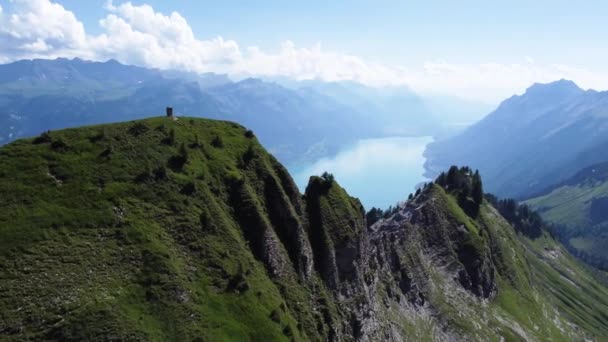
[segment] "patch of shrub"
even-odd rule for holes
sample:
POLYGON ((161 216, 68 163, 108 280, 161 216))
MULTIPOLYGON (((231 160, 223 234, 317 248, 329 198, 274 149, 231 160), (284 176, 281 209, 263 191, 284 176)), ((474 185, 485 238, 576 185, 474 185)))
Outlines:
POLYGON ((184 166, 187 162, 189 157, 188 152, 184 144, 182 143, 179 150, 179 154, 170 158, 168 162, 171 169, 175 171, 182 171, 184 166))
POLYGON ((150 167, 146 167, 146 168, 143 172, 136 176, 135 181, 138 183, 144 183, 154 179, 154 176, 152 170, 151 171, 150 167))
POLYGON ((327 189, 331 188, 335 181, 335 179, 334 175, 326 171, 321 175, 322 181, 323 179, 323 184, 327 189))
POLYGON ((111 154, 112 154, 114 149, 113 150, 113 145, 109 145, 105 150, 100 153, 99 157, 109 158, 111 154))
POLYGON ((239 272, 239 273, 233 276, 228 282, 227 286, 227 290, 232 291, 239 293, 247 292, 250 288, 250 286, 243 274, 239 272))
POLYGON ((175 130, 172 128, 169 132, 168 136, 165 137, 162 141, 163 144, 170 145, 175 145, 176 141, 175 130))
POLYGON ((191 148, 198 148, 202 147, 202 143, 200 141, 198 134, 195 134, 195 136, 194 141, 188 146, 191 148))
POLYGON ((279 311, 278 309, 274 309, 269 316, 272 321, 278 323, 280 322, 280 316, 279 311))
POLYGON ((224 146, 224 144, 222 138, 219 136, 215 136, 212 141, 211 143, 212 145, 213 146, 217 148, 223 148, 224 146))
POLYGON ((50 135, 50 131, 46 131, 42 133, 41 134, 41 135, 34 139, 33 144, 38 144, 49 143, 53 140, 52 139, 50 135))
POLYGON ((51 147, 54 151, 61 152, 65 152, 69 149, 68 145, 62 140, 61 139, 54 141, 51 143, 51 147))
POLYGON ((149 131, 149 128, 145 123, 141 122, 137 122, 128 129, 128 133, 134 136, 138 136, 149 131))
POLYGON ((284 327, 282 331, 285 336, 289 337, 293 336, 293 332, 291 326, 288 325, 284 327))
POLYGON ((166 169, 164 166, 160 166, 153 171, 154 179, 158 181, 159 180, 164 180, 168 179, 168 177, 166 169))
POLYGON ((183 186, 181 190, 181 193, 185 195, 193 195, 197 192, 197 188, 196 183, 192 182, 189 182, 183 186))
POLYGON ((249 145, 248 149, 245 152, 242 157, 242 163, 241 163, 243 167, 249 164, 251 160, 253 160, 256 156, 257 155, 255 150, 252 145, 249 145))
POLYGON ((69 175, 67 171, 65 169, 58 165, 54 164, 50 165, 49 166, 49 173, 56 179, 63 182, 67 181, 69 179, 69 175))
POLYGON ((101 129, 96 135, 89 137, 89 141, 92 143, 95 143, 99 141, 105 140, 107 135, 105 129, 101 129))

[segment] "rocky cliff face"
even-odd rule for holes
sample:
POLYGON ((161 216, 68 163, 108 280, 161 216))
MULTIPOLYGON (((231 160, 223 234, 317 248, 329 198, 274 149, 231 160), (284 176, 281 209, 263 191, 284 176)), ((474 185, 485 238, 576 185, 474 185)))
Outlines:
POLYGON ((0 149, 0 259, 2 286, 0 293, 0 335, 12 340, 35 339, 79 340, 112 338, 138 340, 312 340, 316 341, 489 340, 501 336, 510 339, 568 339, 597 336, 607 331, 605 322, 563 310, 546 284, 567 284, 576 296, 581 311, 603 316, 607 291, 592 281, 549 239, 541 243, 523 241, 494 209, 485 203, 476 219, 467 216, 453 197, 438 186, 430 185, 414 198, 402 204, 394 215, 367 228, 364 209, 358 200, 349 196, 331 177, 312 177, 303 196, 285 169, 258 144, 252 133, 235 124, 208 120, 155 118, 143 121, 54 132, 34 139, 18 141, 0 149), (571 273, 560 276, 564 262, 571 273), (541 275, 547 282, 539 282, 530 274, 541 275), (554 251, 546 261, 542 250, 554 251))
POLYGON ((313 249, 318 256, 315 260, 319 264, 318 269, 328 287, 334 291, 338 305, 344 306, 344 311, 351 311, 351 330, 346 329, 345 334, 363 340, 400 340, 404 337, 398 332, 399 326, 386 317, 391 313, 402 320, 409 320, 420 315, 429 320, 434 320, 433 292, 440 283, 430 278, 430 269, 442 270, 436 274, 441 277, 442 291, 460 291, 463 298, 480 302, 495 295, 497 290, 495 268, 491 261, 490 251, 487 244, 455 217, 447 211, 446 196, 439 187, 430 187, 412 201, 404 203, 394 215, 373 225, 368 231, 365 227, 364 217, 357 200, 350 199, 336 183, 330 185, 318 178, 312 178, 306 193, 307 205, 310 217, 311 232, 318 231, 322 234, 324 243, 313 249), (353 208, 349 214, 340 217, 337 208, 353 208), (320 209, 324 202, 328 207, 320 209))

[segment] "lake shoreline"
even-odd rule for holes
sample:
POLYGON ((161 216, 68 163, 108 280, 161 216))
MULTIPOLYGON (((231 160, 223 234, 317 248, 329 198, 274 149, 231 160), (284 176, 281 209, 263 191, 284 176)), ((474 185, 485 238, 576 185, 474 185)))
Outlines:
POLYGON ((367 211, 372 207, 386 208, 406 199, 409 194, 414 192, 419 184, 430 181, 424 175, 424 164, 426 160, 424 153, 426 146, 434 140, 430 135, 421 137, 392 137, 368 139, 363 139, 343 149, 334 156, 321 158, 309 165, 289 169, 301 192, 304 192, 310 176, 319 175, 326 171, 332 173, 340 184, 353 196, 359 198, 367 211))

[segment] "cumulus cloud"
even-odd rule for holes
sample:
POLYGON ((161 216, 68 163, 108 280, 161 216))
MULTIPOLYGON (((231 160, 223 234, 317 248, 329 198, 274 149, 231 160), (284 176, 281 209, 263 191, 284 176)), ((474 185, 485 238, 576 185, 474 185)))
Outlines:
POLYGON ((319 43, 311 48, 298 48, 292 41, 287 41, 282 44, 278 53, 267 53, 256 47, 247 48, 245 56, 236 70, 242 73, 252 72, 272 76, 286 76, 296 79, 319 79, 332 81, 343 80, 352 80, 371 85, 396 85, 404 83, 403 72, 396 68, 368 62, 357 56, 325 51, 319 43))
POLYGON ((78 20, 75 15, 60 4, 45 0, 14 0, 11 14, 0 16, 0 44, 2 59, 7 60, 30 58, 78 57, 99 60, 114 58, 126 63, 162 68, 171 68, 199 72, 216 70, 221 67, 227 70, 226 65, 236 65, 242 57, 237 43, 220 37, 208 40, 200 40, 195 37, 185 18, 175 11, 168 16, 157 12, 149 5, 136 6, 128 2, 116 5, 109 1, 105 7, 109 13, 98 22, 103 31, 100 35, 90 35, 86 33, 83 23, 78 20))
POLYGON ((537 65, 531 57, 525 57, 522 64, 502 64, 492 63, 471 65, 432 61, 416 67, 405 67, 372 62, 353 55, 325 50, 320 44, 309 47, 299 47, 291 41, 283 42, 277 52, 264 51, 257 47, 240 47, 237 42, 219 37, 208 39, 200 39, 196 37, 186 19, 179 13, 162 14, 149 5, 135 5, 130 2, 115 4, 110 1, 104 6, 108 14, 98 22, 103 32, 97 35, 87 34, 83 23, 71 12, 58 3, 48 0, 13 0, 8 11, 0 8, 0 62, 26 58, 80 57, 85 59, 102 60, 113 58, 125 63, 168 69, 175 69, 198 72, 218 72, 244 76, 285 76, 296 79, 319 79, 328 81, 351 80, 374 86, 386 86, 405 85, 422 92, 447 93, 463 97, 478 99, 482 98, 493 101, 523 90, 533 82, 550 81, 561 78, 573 79, 585 87, 608 88, 608 77, 585 70, 562 65, 537 65))
POLYGON ((85 43, 85 32, 83 24, 77 20, 74 14, 59 4, 53 3, 47 0, 14 0, 14 12, 7 17, 3 16, 0 31, 4 37, 13 41, 24 43, 19 46, 26 50, 31 43, 40 42, 51 45, 55 44, 59 47, 77 48, 81 46, 85 43))
POLYGON ((114 58, 128 63, 139 64, 161 68, 171 68, 197 72, 214 71, 238 63, 242 57, 237 43, 220 37, 208 40, 200 40, 195 37, 186 19, 176 12, 166 15, 157 12, 149 5, 136 6, 128 2, 117 5, 110 2, 104 7, 111 13, 99 22, 104 31, 100 36, 90 38, 90 47, 99 56, 114 58))

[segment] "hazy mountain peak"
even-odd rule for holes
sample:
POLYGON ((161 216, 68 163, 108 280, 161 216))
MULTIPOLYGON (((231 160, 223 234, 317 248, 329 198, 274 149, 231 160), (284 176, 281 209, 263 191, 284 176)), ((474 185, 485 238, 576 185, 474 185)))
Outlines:
POLYGON ((121 63, 115 59, 110 59, 105 62, 104 63, 104 64, 115 65, 125 65, 121 63))
POLYGON ((246 85, 249 84, 253 85, 257 84, 261 84, 265 82, 264 81, 258 78, 249 77, 249 78, 244 79, 239 82, 238 83, 246 85))
POLYGON ((548 95, 560 96, 577 95, 585 91, 579 87, 573 81, 564 79, 559 80, 547 83, 535 83, 527 89, 525 95, 548 95))

